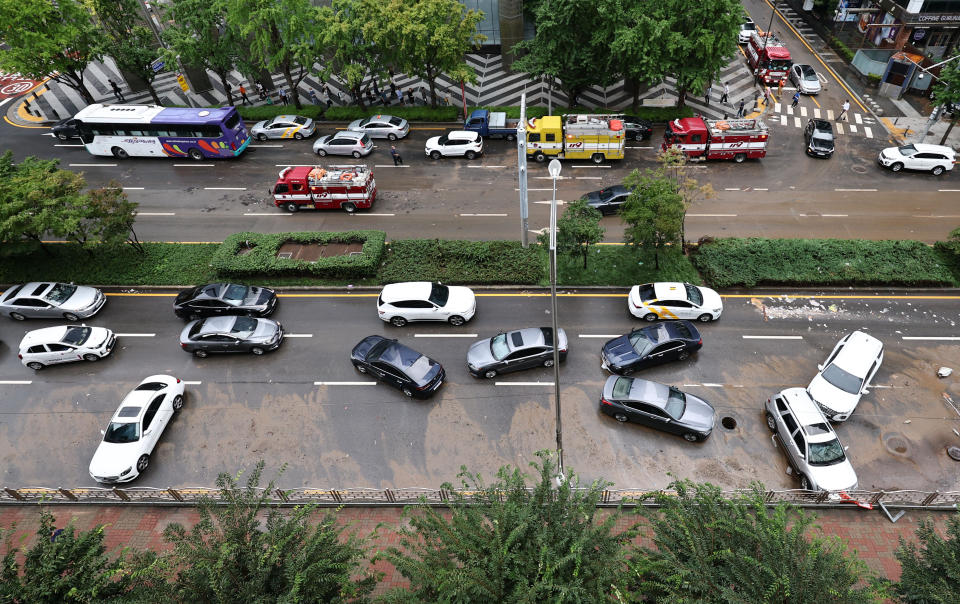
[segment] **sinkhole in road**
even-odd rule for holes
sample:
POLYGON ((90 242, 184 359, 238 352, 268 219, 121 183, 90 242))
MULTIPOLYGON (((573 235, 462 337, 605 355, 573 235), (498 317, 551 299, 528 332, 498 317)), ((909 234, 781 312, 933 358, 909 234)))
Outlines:
POLYGON ((732 430, 736 428, 737 424, 737 420, 733 417, 729 416, 726 416, 721 419, 721 423, 722 427, 728 430, 732 430))
POLYGON ((902 456, 907 455, 909 451, 909 444, 907 439, 900 433, 890 433, 883 437, 885 448, 891 453, 902 456))

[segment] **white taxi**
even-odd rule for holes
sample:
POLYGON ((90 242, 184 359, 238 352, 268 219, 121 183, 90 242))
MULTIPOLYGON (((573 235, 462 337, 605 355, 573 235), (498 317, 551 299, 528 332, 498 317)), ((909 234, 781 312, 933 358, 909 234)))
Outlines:
POLYGON ((707 322, 719 319, 724 306, 718 293, 711 289, 686 283, 674 282, 658 282, 634 286, 630 291, 628 298, 628 309, 633 316, 649 321, 660 319, 686 319, 707 322))
POLYGON ((90 362, 95 362, 111 353, 116 343, 116 336, 110 329, 81 325, 70 325, 45 328, 31 331, 25 334, 20 344, 18 357, 24 365, 31 369, 39 370, 49 365, 65 363, 82 360, 90 362))

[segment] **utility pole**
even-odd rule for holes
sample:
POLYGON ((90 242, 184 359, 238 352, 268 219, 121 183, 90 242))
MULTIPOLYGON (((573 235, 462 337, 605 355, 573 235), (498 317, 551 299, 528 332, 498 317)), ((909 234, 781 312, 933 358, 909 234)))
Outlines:
POLYGON ((561 170, 561 163, 556 159, 552 159, 548 165, 548 170, 553 182, 553 191, 550 216, 550 237, 549 241, 552 327, 553 333, 553 352, 554 390, 556 410, 556 441, 558 460, 558 472, 560 477, 564 477, 561 414, 561 402, 559 380, 559 339, 556 290, 557 282, 557 208, 556 189, 561 170))
POLYGON ((528 247, 528 230, 529 226, 528 215, 527 163, 525 127, 526 123, 526 116, 525 93, 523 93, 521 98, 520 107, 520 119, 517 126, 518 173, 518 183, 520 207, 521 225, 521 243, 524 248, 528 247))

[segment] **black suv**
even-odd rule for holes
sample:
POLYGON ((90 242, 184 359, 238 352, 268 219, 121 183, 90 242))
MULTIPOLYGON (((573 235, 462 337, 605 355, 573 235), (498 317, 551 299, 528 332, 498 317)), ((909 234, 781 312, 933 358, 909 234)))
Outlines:
POLYGON ((277 298, 274 290, 262 287, 225 283, 217 283, 190 288, 179 293, 174 303, 174 311, 177 316, 186 320, 192 320, 204 317, 223 315, 242 315, 264 317, 272 315, 276 308, 277 298))
POLYGON ((804 130, 804 139, 806 143, 806 153, 811 156, 829 158, 831 157, 834 151, 834 137, 832 125, 829 121, 818 119, 810 119, 807 124, 804 130))
POLYGON ((60 140, 65 141, 71 138, 79 138, 79 133, 77 129, 77 121, 72 117, 61 120, 52 126, 51 129, 52 133, 60 140))
POLYGON ((395 339, 388 339, 378 335, 372 335, 365 338, 352 349, 351 361, 358 372, 369 375, 400 390, 408 397, 424 399, 431 397, 442 384, 445 377, 445 371, 439 363, 400 343, 395 339))

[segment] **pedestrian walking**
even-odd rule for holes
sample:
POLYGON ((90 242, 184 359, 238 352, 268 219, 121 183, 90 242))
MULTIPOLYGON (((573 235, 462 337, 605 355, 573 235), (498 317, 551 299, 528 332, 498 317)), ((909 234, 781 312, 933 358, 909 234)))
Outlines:
POLYGON ((240 93, 243 104, 248 104, 249 100, 247 96, 245 87, 241 84, 239 87, 239 93, 240 93))
POLYGON ((375 95, 380 97, 380 90, 378 84, 378 83, 375 78, 372 83, 374 96, 375 95))
POLYGON ((324 98, 325 98, 325 102, 328 110, 332 105, 332 101, 331 97, 329 93, 327 93, 324 98))
POLYGON ((742 98, 739 104, 737 113, 736 118, 740 118, 744 117, 745 98, 742 98))
POLYGON ((278 92, 278 94, 279 98, 282 103, 285 107, 288 103, 288 97, 286 92, 284 88, 280 88, 278 92))
POLYGON ((259 100, 263 101, 265 96, 265 89, 263 84, 259 81, 258 81, 254 83, 257 90, 259 98, 259 100))
POLYGON ((784 83, 784 79, 780 79, 778 83, 778 97, 782 99, 783 89, 784 83))
POLYGON ((729 86, 728 83, 724 82, 723 89, 723 93, 720 99, 721 104, 722 103, 728 103, 729 86))
POLYGON ((842 110, 838 116, 837 121, 843 120, 848 121, 847 113, 850 107, 849 100, 845 100, 842 106, 842 110))
POLYGON ((309 98, 310 98, 313 105, 319 105, 320 103, 318 98, 314 90, 310 89, 308 93, 309 98))
POLYGON ((705 101, 706 105, 710 105, 710 98, 712 90, 712 85, 708 85, 705 92, 705 101))
POLYGON ((397 98, 399 104, 404 104, 403 101, 403 94, 401 90, 397 89, 394 91, 397 98))
POLYGON ((769 108, 772 102, 772 92, 769 87, 765 87, 764 90, 765 109, 769 108))
POLYGON ((119 87, 112 79, 107 79, 118 101, 125 102, 124 97, 119 87))
POLYGON ((409 105, 414 105, 415 101, 413 92, 411 88, 408 88, 406 92, 408 100, 409 105))
POLYGON ((396 96, 397 88, 397 87, 393 81, 390 82, 390 86, 391 94, 395 96, 396 96))
POLYGON ((393 160, 395 166, 403 165, 403 161, 400 155, 395 146, 391 145, 390 153, 393 160))
POLYGON ((390 104, 390 99, 386 91, 385 90, 380 92, 380 96, 384 106, 389 106, 390 104))
POLYGON ((367 104, 371 107, 374 103, 374 101, 372 93, 369 88, 366 91, 367 104))
POLYGON ((800 93, 798 90, 794 95, 792 100, 792 104, 791 107, 795 109, 798 105, 800 100, 800 93))

